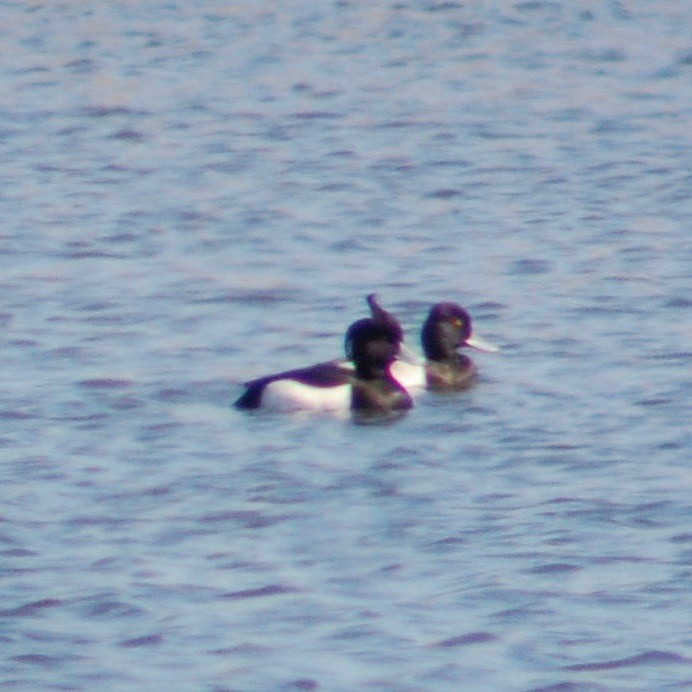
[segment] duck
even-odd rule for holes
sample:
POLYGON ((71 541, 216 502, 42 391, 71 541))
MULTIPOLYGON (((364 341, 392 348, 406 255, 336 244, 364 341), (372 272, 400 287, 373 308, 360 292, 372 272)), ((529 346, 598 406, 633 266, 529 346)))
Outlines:
POLYGON ((471 317, 467 310, 453 302, 440 302, 432 306, 421 330, 421 343, 426 360, 415 363, 401 359, 397 360, 392 364, 391 375, 407 390, 425 388, 431 390, 457 390, 469 388, 478 378, 477 368, 471 358, 458 352, 460 348, 467 347, 484 352, 493 353, 499 351, 498 347, 473 334, 471 317))
POLYGON ((282 412, 304 410, 328 412, 350 412, 360 418, 388 414, 397 414, 412 408, 413 402, 406 389, 391 375, 390 368, 399 353, 404 330, 394 316, 380 309, 375 296, 371 294, 367 299, 373 316, 360 319, 350 325, 345 336, 346 360, 333 360, 258 378, 245 383, 245 391, 233 404, 239 409, 263 409, 282 412))

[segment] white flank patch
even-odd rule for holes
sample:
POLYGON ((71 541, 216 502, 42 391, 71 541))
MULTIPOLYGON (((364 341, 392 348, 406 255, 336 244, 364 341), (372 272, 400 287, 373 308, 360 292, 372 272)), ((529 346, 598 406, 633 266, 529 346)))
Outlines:
POLYGON ((261 404, 262 409, 285 412, 303 410, 308 410, 330 412, 346 412, 350 410, 351 396, 351 386, 347 384, 334 387, 317 387, 303 384, 294 380, 277 380, 267 385, 262 393, 261 404))
POLYGON ((390 367, 390 373, 405 389, 414 388, 425 388, 427 384, 426 370, 424 365, 416 365, 399 360, 396 360, 390 367))

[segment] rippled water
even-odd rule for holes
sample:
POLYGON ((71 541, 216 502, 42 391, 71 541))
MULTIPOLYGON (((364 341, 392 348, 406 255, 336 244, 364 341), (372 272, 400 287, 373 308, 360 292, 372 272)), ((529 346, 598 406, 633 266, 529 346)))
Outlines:
POLYGON ((12 3, 1 6, 0 159, 0 313, 3 384, 0 394, 0 687, 11 689, 377 689, 648 690, 692 686, 691 272, 692 262, 692 5, 665 0, 587 5, 556 2, 12 3), (464 394, 426 397, 395 425, 362 427, 325 417, 247 415, 229 407, 243 379, 340 355, 345 326, 365 313, 364 295, 372 290, 400 316, 413 341, 430 303, 452 299, 470 308, 478 332, 503 346, 501 355, 477 355, 482 382, 464 394))

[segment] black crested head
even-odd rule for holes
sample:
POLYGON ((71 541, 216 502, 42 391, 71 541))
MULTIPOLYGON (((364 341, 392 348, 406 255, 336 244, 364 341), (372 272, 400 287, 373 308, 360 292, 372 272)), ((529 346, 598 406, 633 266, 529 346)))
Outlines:
POLYGON ((346 357, 350 360, 356 361, 353 352, 353 340, 352 331, 356 326, 369 320, 374 324, 380 325, 389 336, 389 339, 393 342, 402 343, 404 336, 403 329, 396 317, 381 307, 378 302, 376 294, 370 294, 365 298, 371 311, 372 317, 359 320, 351 325, 347 331, 344 344, 346 357))
POLYGON ((400 333, 390 325, 373 318, 364 318, 355 322, 348 328, 345 341, 347 356, 355 362, 357 376, 367 379, 372 379, 386 375, 388 367, 398 355, 401 341, 400 333))
POLYGON ((442 302, 434 305, 431 309, 427 319, 423 326, 421 334, 421 343, 426 356, 430 360, 443 360, 454 357, 458 348, 463 346, 472 333, 471 320, 469 313, 456 303, 442 302))

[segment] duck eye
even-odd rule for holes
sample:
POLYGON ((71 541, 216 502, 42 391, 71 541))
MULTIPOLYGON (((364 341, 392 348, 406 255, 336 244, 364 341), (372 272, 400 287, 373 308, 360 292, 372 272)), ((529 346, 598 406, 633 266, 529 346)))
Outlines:
POLYGON ((457 317, 454 317, 452 321, 453 326, 457 328, 460 328, 464 326, 464 322, 461 318, 457 317))

